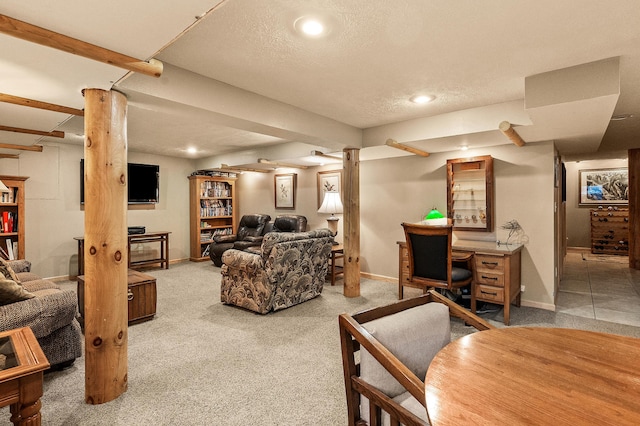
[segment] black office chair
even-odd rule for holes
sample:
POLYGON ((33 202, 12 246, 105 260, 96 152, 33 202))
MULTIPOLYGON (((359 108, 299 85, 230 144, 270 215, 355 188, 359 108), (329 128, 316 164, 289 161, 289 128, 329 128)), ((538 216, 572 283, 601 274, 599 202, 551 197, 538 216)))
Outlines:
POLYGON ((418 224, 402 223, 405 233, 409 263, 409 279, 412 283, 422 287, 425 294, 429 288, 443 289, 450 291, 472 284, 473 275, 472 270, 453 265, 461 262, 469 264, 472 254, 465 258, 460 257, 452 258, 452 224, 437 226, 422 225, 418 224))

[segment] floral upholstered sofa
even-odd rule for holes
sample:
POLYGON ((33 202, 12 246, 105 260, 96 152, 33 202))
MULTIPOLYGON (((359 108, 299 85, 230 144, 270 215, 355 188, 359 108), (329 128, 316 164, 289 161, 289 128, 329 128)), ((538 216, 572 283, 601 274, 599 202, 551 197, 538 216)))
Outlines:
POLYGON ((333 239, 332 233, 327 228, 307 232, 291 233, 272 232, 265 235, 260 249, 252 252, 230 249, 223 254, 222 261, 221 301, 226 304, 236 305, 262 314, 290 307, 318 296, 322 291, 328 268, 333 239))

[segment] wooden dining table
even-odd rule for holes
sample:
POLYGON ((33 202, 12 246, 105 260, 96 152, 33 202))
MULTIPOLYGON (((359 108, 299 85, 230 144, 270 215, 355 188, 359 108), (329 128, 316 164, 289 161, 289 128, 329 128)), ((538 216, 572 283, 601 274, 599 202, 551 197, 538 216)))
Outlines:
POLYGON ((572 329, 532 327, 511 327, 481 331, 459 338, 442 349, 431 362, 425 380, 427 410, 432 425, 519 425, 523 424, 546 425, 640 425, 640 339, 610 334, 572 329))

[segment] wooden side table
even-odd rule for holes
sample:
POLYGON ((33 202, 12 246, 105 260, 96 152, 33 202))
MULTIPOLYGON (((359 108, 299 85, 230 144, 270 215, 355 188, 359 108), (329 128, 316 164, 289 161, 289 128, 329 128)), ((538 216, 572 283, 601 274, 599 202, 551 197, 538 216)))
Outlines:
POLYGON ((336 260, 344 258, 344 248, 342 244, 332 246, 330 261, 330 266, 331 286, 335 285, 335 281, 337 276, 344 274, 343 265, 336 265, 336 260))
POLYGON ((0 333, 0 380, 0 406, 10 405, 11 421, 14 425, 29 426, 41 426, 40 399, 43 394, 43 371, 49 368, 50 364, 39 345, 30 327, 25 327, 0 333))

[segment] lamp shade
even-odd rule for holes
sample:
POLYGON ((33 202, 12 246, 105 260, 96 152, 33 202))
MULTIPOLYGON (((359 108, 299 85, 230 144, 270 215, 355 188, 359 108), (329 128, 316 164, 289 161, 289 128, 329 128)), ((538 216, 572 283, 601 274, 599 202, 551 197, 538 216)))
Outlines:
POLYGON ((441 213, 435 208, 434 208, 425 216, 424 221, 424 223, 428 225, 445 225, 447 224, 447 220, 442 213, 441 213))
POLYGON ((323 201, 318 213, 332 214, 339 213, 343 213, 343 206, 340 198, 340 194, 337 192, 326 191, 325 193, 323 201))

